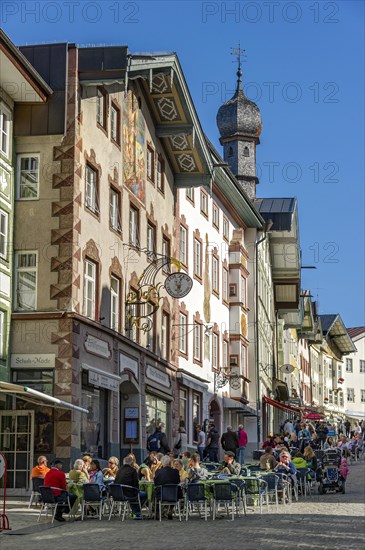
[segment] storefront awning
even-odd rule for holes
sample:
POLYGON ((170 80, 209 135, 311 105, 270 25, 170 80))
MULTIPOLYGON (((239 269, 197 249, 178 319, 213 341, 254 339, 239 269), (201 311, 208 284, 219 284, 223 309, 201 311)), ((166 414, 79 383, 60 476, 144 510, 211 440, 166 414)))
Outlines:
POLYGON ((208 388, 209 381, 205 379, 195 376, 190 373, 188 373, 182 369, 177 370, 177 378, 180 383, 197 391, 202 392, 206 391, 208 388))
POLYGON ((6 382, 0 382, 0 392, 3 392, 7 394, 16 394, 16 397, 35 404, 45 404, 59 408, 76 410, 83 413, 88 413, 89 411, 83 408, 61 400, 57 398, 43 393, 28 387, 6 382))
POLYGON ((296 407, 293 407, 277 401, 268 397, 269 396, 264 395, 263 397, 266 403, 267 403, 272 406, 282 410, 286 410, 290 412, 300 413, 300 409, 296 407))
POLYGON ((223 405, 224 409, 229 410, 230 410, 241 413, 245 416, 257 416, 257 414, 256 410, 249 406, 236 400, 227 397, 223 397, 223 405))
POLYGON ((365 417, 365 410, 362 412, 358 411, 354 411, 346 410, 345 413, 346 416, 351 418, 358 419, 364 419, 365 417))

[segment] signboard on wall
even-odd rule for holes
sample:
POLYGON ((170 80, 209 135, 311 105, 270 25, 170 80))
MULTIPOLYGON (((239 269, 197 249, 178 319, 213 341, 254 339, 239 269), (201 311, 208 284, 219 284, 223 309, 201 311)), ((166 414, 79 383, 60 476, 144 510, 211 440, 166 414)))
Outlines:
POLYGON ((146 370, 146 377, 152 381, 156 383, 165 387, 169 388, 171 387, 171 383, 170 376, 166 373, 160 370, 149 364, 148 363, 146 370))
POLYGON ((112 355, 110 347, 108 342, 92 335, 87 333, 84 344, 85 349, 90 353, 105 358, 110 359, 112 355))
POLYGON ((39 369, 46 368, 55 368, 55 354, 11 354, 11 368, 35 368, 39 369))
POLYGON ((119 391, 120 382, 116 379, 110 377, 96 372, 90 369, 88 372, 88 380, 90 384, 109 390, 114 391, 119 391))

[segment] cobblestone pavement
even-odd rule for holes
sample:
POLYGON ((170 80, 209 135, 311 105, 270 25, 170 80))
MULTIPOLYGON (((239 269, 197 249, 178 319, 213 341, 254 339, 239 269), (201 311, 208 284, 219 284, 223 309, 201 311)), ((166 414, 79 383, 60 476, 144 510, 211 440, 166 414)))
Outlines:
POLYGON ((49 521, 42 520, 40 527, 41 531, 30 534, 20 534, 23 527, 32 528, 36 523, 37 511, 27 509, 24 501, 12 500, 8 507, 8 515, 13 535, 0 533, 0 550, 64 550, 69 548, 94 550, 144 549, 155 550, 165 547, 171 550, 190 549, 194 550, 217 549, 224 550, 249 549, 327 549, 359 549, 365 547, 365 461, 351 465, 350 475, 346 485, 346 494, 313 495, 289 506, 279 506, 279 511, 275 512, 275 506, 270 506, 270 512, 262 515, 251 509, 246 517, 236 518, 233 522, 225 518, 206 521, 195 516, 187 522, 178 520, 158 522, 153 520, 139 521, 126 520, 123 524, 118 517, 109 522, 104 517, 101 522, 94 518, 83 521, 72 521, 49 528, 49 521))

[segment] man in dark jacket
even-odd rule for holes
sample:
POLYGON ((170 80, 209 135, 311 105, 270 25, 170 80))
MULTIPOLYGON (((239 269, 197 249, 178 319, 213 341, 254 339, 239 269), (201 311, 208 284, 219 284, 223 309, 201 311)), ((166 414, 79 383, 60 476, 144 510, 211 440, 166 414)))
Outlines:
POLYGON ((233 452, 236 457, 236 452, 239 445, 238 444, 238 438, 236 432, 233 431, 232 426, 227 426, 227 431, 222 435, 221 440, 221 444, 224 451, 229 451, 233 452))
MULTIPOLYGON (((156 472, 154 480, 155 486, 155 495, 158 501, 159 500, 161 493, 160 487, 166 485, 180 485, 180 478, 179 471, 176 469, 171 467, 171 460, 169 456, 163 456, 161 459, 162 468, 158 469, 156 472)), ((168 510, 168 519, 172 519, 173 506, 170 506, 168 510)), ((182 491, 180 486, 178 492, 178 499, 182 498, 182 491)))
POLYGON ((212 424, 209 432, 208 437, 206 449, 208 452, 208 456, 210 461, 214 462, 218 462, 218 458, 219 438, 219 433, 216 429, 214 424, 212 424))
MULTIPOLYGON (((116 475, 114 483, 117 484, 127 485, 138 489, 139 483, 137 470, 132 466, 133 462, 133 458, 129 456, 126 456, 123 461, 123 466, 119 470, 116 475)), ((133 515, 134 519, 141 519, 141 511, 138 502, 130 502, 133 515)), ((127 489, 129 488, 125 488, 124 493, 126 497, 135 497, 135 492, 127 489)), ((141 506, 142 506, 146 499, 146 492, 142 491, 139 492, 140 496, 141 506)))

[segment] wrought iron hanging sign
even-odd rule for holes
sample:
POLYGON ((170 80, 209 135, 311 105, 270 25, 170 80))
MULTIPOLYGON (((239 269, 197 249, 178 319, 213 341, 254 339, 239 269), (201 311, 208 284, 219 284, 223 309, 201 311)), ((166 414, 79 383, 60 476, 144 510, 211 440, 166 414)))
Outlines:
POLYGON ((126 297, 126 317, 127 325, 129 330, 137 329, 141 330, 145 333, 152 329, 152 316, 159 308, 163 297, 160 290, 165 289, 169 295, 175 298, 182 298, 188 294, 192 288, 193 282, 189 275, 181 272, 181 262, 177 259, 160 254, 152 253, 146 249, 138 249, 139 251, 144 252, 151 261, 138 280, 137 288, 129 292, 126 297), (177 269, 177 271, 168 275, 164 284, 160 282, 156 282, 157 275, 161 270, 170 271, 173 264, 177 269))

